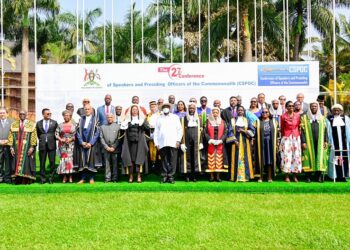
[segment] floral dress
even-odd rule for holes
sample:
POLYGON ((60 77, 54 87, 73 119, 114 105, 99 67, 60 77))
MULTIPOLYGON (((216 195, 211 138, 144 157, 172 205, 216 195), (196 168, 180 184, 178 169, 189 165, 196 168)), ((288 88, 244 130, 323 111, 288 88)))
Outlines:
POLYGON ((63 143, 59 141, 58 146, 59 153, 60 159, 60 163, 58 167, 57 172, 59 174, 71 174, 75 172, 74 169, 73 159, 74 143, 75 133, 76 135, 76 125, 73 123, 60 123, 56 130, 56 138, 73 138, 73 140, 69 143, 63 143))

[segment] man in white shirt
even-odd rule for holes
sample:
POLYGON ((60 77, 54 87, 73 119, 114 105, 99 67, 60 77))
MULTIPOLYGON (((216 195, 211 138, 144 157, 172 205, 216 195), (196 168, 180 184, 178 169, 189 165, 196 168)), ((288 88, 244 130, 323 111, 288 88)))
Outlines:
POLYGON ((183 133, 179 118, 175 115, 170 112, 171 104, 167 103, 162 105, 162 113, 157 120, 154 133, 154 142, 156 146, 160 153, 162 166, 161 175, 162 176, 161 183, 168 182, 174 184, 174 175, 176 171, 177 155, 183 133))

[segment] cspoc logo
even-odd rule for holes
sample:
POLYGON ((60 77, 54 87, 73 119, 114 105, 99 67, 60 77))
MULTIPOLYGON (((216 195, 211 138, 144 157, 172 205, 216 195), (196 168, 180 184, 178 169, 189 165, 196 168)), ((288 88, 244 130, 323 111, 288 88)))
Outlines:
POLYGON ((85 68, 84 81, 84 86, 83 84, 82 88, 102 88, 101 84, 98 82, 96 82, 101 80, 101 77, 99 73, 98 74, 98 69, 90 69, 85 68))

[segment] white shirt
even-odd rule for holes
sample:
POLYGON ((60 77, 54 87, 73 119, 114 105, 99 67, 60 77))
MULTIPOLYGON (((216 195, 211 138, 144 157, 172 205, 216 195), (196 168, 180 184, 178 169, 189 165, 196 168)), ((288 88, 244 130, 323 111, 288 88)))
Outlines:
POLYGON ((84 127, 85 129, 88 128, 90 121, 92 117, 91 114, 90 116, 86 116, 85 121, 84 127))
POLYGON ((188 127, 198 127, 197 121, 192 114, 191 116, 190 114, 188 122, 188 127))
POLYGON ((157 145, 160 149, 164 147, 171 147, 176 148, 176 143, 181 141, 183 133, 181 125, 179 118, 175 115, 170 113, 171 114, 167 115, 162 114, 162 115, 158 117, 155 128, 154 135, 154 141, 156 147, 157 145))
POLYGON ((151 128, 154 128, 156 126, 157 118, 158 120, 158 115, 157 113, 153 113, 150 118, 149 120, 149 124, 151 128))

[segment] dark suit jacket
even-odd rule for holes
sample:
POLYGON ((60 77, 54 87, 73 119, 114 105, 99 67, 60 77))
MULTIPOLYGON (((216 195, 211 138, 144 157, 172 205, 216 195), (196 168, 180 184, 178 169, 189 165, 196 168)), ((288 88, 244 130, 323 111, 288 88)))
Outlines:
POLYGON ((39 140, 39 150, 45 150, 46 146, 46 142, 49 150, 56 150, 56 141, 55 132, 58 125, 56 121, 51 119, 49 121, 49 125, 47 133, 45 132, 43 120, 38 121, 36 125, 37 135, 37 136, 39 140), (46 140, 47 137, 47 142, 46 140))

